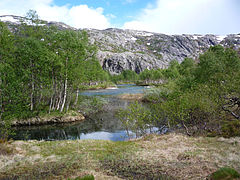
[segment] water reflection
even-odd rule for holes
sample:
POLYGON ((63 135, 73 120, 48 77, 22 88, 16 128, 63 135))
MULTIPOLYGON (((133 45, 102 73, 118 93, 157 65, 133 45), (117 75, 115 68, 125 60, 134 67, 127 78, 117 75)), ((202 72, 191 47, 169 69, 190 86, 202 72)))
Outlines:
MULTIPOLYGON (((99 139, 117 141, 122 141, 128 139, 126 132, 122 126, 121 123, 115 115, 117 110, 121 108, 125 108, 132 102, 127 100, 122 100, 115 97, 116 95, 126 93, 143 93, 144 87, 137 86, 133 85, 120 85, 118 89, 100 90, 94 90, 82 92, 81 94, 90 96, 97 95, 111 95, 107 97, 110 103, 107 107, 106 111, 88 117, 85 121, 77 123, 71 124, 51 125, 45 126, 27 127, 23 127, 16 130, 16 135, 12 136, 13 139, 20 140, 28 140, 32 139, 41 140, 63 140, 72 139, 70 140, 79 139, 99 139)), ((134 136, 134 134, 131 135, 134 136)))
POLYGON ((73 124, 67 124, 46 126, 34 127, 25 127, 17 130, 17 134, 11 138, 16 139, 18 140, 23 139, 50 140, 66 140, 68 139, 72 140, 79 139, 98 139, 118 141, 122 141, 127 139, 127 135, 125 130, 121 127, 121 123, 115 118, 112 119, 107 116, 103 117, 104 112, 102 115, 97 118, 92 119, 89 118, 82 122, 73 124))
POLYGON ((141 86, 137 86, 133 84, 130 84, 126 85, 119 85, 118 84, 117 89, 106 89, 94 90, 90 90, 81 92, 81 95, 92 96, 109 95, 114 96, 126 93, 130 94, 134 94, 143 93, 144 89, 146 89, 146 87, 141 86))

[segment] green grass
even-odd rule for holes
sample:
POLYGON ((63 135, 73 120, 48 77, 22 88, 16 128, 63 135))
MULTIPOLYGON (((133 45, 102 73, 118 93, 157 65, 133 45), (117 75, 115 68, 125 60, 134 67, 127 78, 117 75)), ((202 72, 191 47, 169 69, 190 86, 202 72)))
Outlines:
MULTIPOLYGON (((77 180, 82 178, 87 175, 93 175, 95 179, 113 179, 115 177, 126 179, 203 179, 210 176, 217 168, 228 166, 240 171, 239 167, 240 157, 239 151, 240 143, 240 138, 233 139, 201 137, 190 137, 179 134, 170 133, 162 136, 154 135, 145 136, 141 139, 134 141, 120 142, 116 142, 100 140, 88 140, 44 141, 15 141, 8 143, 7 148, 13 153, 2 155, 0 159, 0 179, 62 179, 77 180)), ((232 170, 222 170, 211 177, 226 174, 239 178, 232 170)))
POLYGON ((129 153, 133 153, 139 147, 133 142, 114 142, 108 141, 86 140, 82 140, 80 141, 57 141, 49 142, 45 141, 41 142, 35 141, 37 142, 26 143, 21 146, 21 149, 26 151, 25 157, 23 161, 14 163, 6 167, 0 171, 0 179, 12 179, 16 178, 21 179, 63 179, 71 176, 79 172, 83 172, 86 170, 92 170, 99 169, 100 165, 98 164, 106 159, 118 159, 129 153), (37 156, 41 157, 35 160, 33 159, 37 156))
POLYGON ((222 168, 221 168, 212 174, 210 177, 211 180, 229 180, 238 179, 240 178, 240 174, 234 169, 228 167, 224 167, 222 168))
POLYGON ((74 178, 75 179, 67 179, 70 180, 94 180, 94 176, 92 175, 86 175, 86 176, 74 178))

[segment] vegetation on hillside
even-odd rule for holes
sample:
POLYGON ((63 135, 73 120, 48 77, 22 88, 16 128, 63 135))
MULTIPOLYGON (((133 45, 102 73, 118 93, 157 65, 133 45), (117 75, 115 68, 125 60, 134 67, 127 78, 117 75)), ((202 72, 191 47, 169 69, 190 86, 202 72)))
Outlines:
MULTIPOLYGON (((136 125, 140 123, 139 128, 143 127, 143 123, 149 124, 149 118, 153 122, 163 125, 167 125, 169 128, 179 126, 184 128, 189 135, 198 134, 202 134, 208 132, 209 135, 222 135, 227 137, 240 135, 240 62, 240 58, 236 51, 230 48, 224 48, 219 45, 214 47, 210 47, 208 51, 201 55, 200 55, 198 63, 191 59, 187 58, 180 64, 176 61, 172 61, 168 69, 162 70, 143 71, 140 76, 148 77, 149 79, 153 79, 155 73, 159 71, 164 81, 160 86, 146 93, 145 97, 145 101, 151 102, 151 112, 146 119, 144 123, 140 117, 145 116, 146 111, 142 112, 138 111, 139 106, 133 109, 133 105, 130 105, 129 109, 121 112, 121 119, 128 122, 133 121, 136 125), (132 120, 132 113, 127 112, 129 111, 137 113, 132 120)), ((137 128, 134 126, 133 130, 137 128)))
POLYGON ((96 47, 89 44, 87 35, 85 31, 59 30, 53 26, 41 26, 42 22, 38 18, 38 16, 35 11, 29 11, 26 17, 26 21, 23 21, 13 34, 4 23, 0 22, 0 111, 0 138, 6 138, 11 125, 10 120, 17 119, 24 119, 48 113, 55 112, 62 113, 75 108, 79 100, 79 91, 86 84, 91 84, 91 82, 95 82, 108 81, 109 75, 102 68, 96 58, 96 47))

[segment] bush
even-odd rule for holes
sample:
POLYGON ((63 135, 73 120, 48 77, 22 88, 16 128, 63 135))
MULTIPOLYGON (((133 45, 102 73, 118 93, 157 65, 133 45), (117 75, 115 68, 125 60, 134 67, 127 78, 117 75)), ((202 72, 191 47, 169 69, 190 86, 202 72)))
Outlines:
POLYGON ((212 174, 211 174, 209 179, 212 180, 231 180, 240 178, 240 174, 234 169, 228 167, 224 167, 222 168, 221 168, 212 174))
POLYGON ((82 177, 78 177, 74 179, 67 179, 70 180, 94 180, 94 176, 92 175, 86 175, 82 177))
POLYGON ((222 136, 227 137, 229 137, 240 136, 240 121, 236 120, 232 121, 227 121, 223 122, 223 124, 221 128, 222 132, 222 136))
POLYGON ((149 110, 145 108, 140 104, 136 101, 136 102, 131 104, 126 108, 128 109, 120 109, 118 113, 118 116, 127 132, 129 138, 130 136, 130 131, 133 131, 136 135, 136 137, 142 136, 142 135, 146 134, 146 129, 150 127, 151 121, 151 115, 149 110))

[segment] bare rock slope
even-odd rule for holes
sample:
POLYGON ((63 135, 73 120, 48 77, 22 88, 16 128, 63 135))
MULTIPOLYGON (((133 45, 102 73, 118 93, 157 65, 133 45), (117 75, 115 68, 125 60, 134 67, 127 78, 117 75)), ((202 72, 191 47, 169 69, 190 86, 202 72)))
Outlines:
MULTIPOLYGON (((170 61, 175 60, 182 62, 187 57, 197 59, 202 52, 206 51, 211 46, 220 44, 226 47, 232 47, 239 50, 240 48, 240 34, 232 34, 224 36, 212 35, 196 35, 198 34, 191 35, 187 34, 179 35, 169 35, 132 30, 126 30, 111 28, 106 30, 84 29, 88 32, 90 41, 98 46, 98 58, 103 68, 113 74, 118 74, 125 70, 129 69, 139 73, 145 69, 162 68, 168 67, 170 61)), ((16 28, 24 18, 17 16, 6 15, 8 16, 0 16, 0 21, 7 22, 11 29, 16 28)), ((60 29, 78 30, 60 22, 49 22, 43 21, 44 25, 56 25, 60 29)))
POLYGON ((128 30, 114 29, 98 30, 88 29, 87 31, 90 36, 90 40, 97 45, 99 49, 98 53, 98 57, 103 68, 107 70, 113 74, 117 74, 127 69, 133 70, 138 73, 146 69, 161 68, 165 68, 169 65, 169 61, 176 60, 181 63, 186 57, 197 59, 201 53, 205 51, 211 46, 220 44, 227 47, 233 46, 236 50, 240 48, 240 34, 233 34, 225 36, 209 35, 168 35, 156 33, 151 33, 142 31, 128 30))

